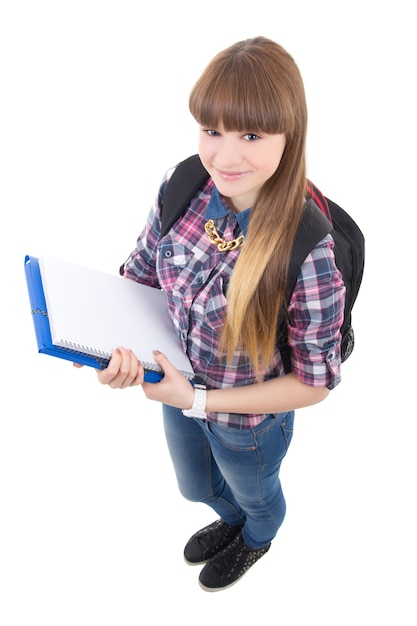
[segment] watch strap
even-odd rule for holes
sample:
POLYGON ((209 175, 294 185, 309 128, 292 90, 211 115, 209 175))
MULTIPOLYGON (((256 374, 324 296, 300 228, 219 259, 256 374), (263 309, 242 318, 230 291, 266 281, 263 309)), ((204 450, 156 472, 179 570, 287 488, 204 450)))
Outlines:
POLYGON ((181 412, 187 417, 193 417, 202 419, 206 419, 206 413, 205 409, 206 405, 206 388, 204 385, 196 384, 195 383, 194 388, 195 392, 193 404, 191 409, 185 409, 181 412))

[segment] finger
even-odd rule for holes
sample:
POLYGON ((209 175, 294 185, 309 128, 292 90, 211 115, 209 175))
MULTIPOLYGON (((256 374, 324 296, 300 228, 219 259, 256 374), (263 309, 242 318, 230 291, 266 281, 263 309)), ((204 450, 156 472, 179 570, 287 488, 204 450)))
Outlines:
POLYGON ((124 347, 119 347, 113 351, 111 359, 106 369, 98 373, 99 380, 102 384, 106 384, 115 389, 122 387, 124 382, 130 371, 130 353, 124 347))
POLYGON ((137 373, 135 378, 131 381, 131 386, 134 386, 143 385, 144 379, 144 369, 140 361, 137 361, 138 367, 137 373))
POLYGON ((98 379, 100 383, 109 385, 119 374, 122 357, 120 350, 117 349, 113 351, 112 356, 107 366, 104 370, 97 370, 98 379))
POLYGON ((114 352, 107 368, 98 374, 101 383, 109 385, 112 389, 123 388, 140 384, 143 382, 143 369, 136 356, 132 351, 122 347, 118 347, 114 352))
POLYGON ((120 382, 120 388, 124 388, 140 384, 143 380, 143 369, 135 354, 130 350, 126 350, 122 352, 122 364, 120 370, 121 379, 120 382))
POLYGON ((156 362, 162 369, 164 373, 164 375, 177 371, 176 369, 171 363, 165 354, 164 354, 158 350, 154 350, 153 353, 154 358, 156 362))

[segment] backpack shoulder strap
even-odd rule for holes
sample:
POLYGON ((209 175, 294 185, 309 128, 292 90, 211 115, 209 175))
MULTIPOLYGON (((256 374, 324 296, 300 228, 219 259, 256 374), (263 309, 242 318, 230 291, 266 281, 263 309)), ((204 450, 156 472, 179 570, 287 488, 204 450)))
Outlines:
POLYGON ((295 239, 289 266, 288 283, 287 294, 289 299, 294 288, 301 266, 308 255, 323 238, 333 230, 333 226, 314 201, 310 198, 306 203, 295 239))
POLYGON ((308 197, 314 200, 314 201, 321 211, 332 224, 332 216, 328 198, 326 198, 318 188, 313 184, 311 180, 307 180, 307 185, 306 189, 308 197))
POLYGON ((209 177, 208 173, 201 161, 198 154, 194 154, 178 164, 167 184, 164 194, 161 221, 161 237, 168 233, 172 226, 184 212, 195 195, 209 177))

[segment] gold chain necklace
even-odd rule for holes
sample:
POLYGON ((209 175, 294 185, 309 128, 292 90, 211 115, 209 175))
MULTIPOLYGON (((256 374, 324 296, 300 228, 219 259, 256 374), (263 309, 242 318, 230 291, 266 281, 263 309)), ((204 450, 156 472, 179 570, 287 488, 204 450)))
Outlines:
POLYGON ((215 229, 214 221, 210 219, 205 225, 205 230, 211 242, 217 245, 218 249, 220 252, 232 250, 238 248, 242 246, 244 242, 244 235, 241 235, 235 239, 227 241, 220 236, 216 228, 215 229))

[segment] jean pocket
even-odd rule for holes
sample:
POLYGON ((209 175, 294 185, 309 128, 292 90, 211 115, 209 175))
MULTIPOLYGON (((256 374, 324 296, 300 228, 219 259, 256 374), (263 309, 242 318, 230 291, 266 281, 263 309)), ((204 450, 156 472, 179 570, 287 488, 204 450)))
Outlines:
POLYGON ((239 452, 248 452, 256 450, 256 441, 252 431, 250 429, 246 430, 242 430, 221 426, 213 422, 207 422, 206 426, 210 437, 214 443, 220 444, 223 448, 239 452))
POLYGON ((287 450, 291 442, 293 436, 294 420, 294 412, 289 412, 283 416, 281 423, 281 427, 284 438, 286 442, 287 450))

